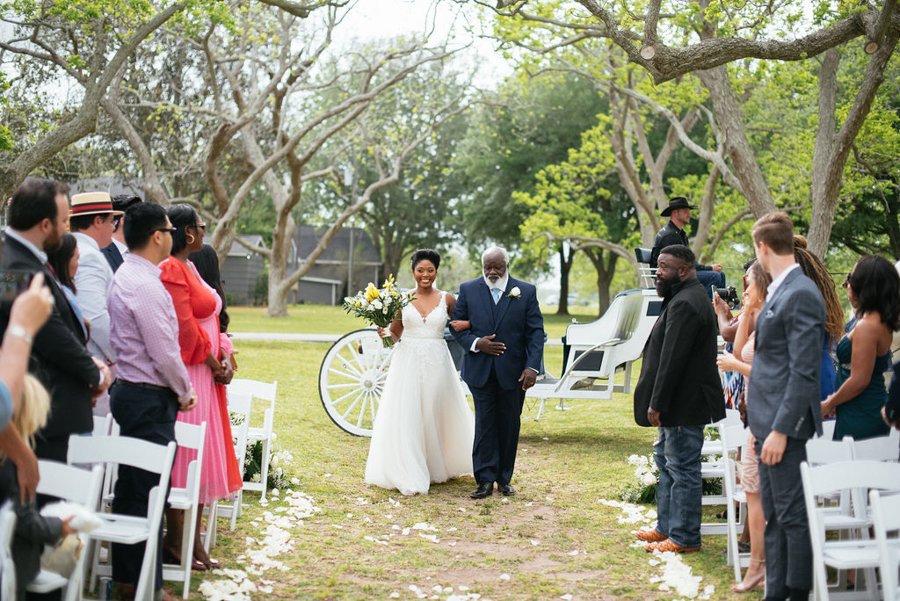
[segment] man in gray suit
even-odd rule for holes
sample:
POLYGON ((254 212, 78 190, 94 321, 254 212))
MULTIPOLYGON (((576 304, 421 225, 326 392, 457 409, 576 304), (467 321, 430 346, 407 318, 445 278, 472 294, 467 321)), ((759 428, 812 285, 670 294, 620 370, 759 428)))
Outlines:
POLYGON ((774 280, 769 286, 767 300, 757 319, 755 355, 749 388, 748 411, 749 426, 756 440, 756 449, 760 462, 759 468, 761 500, 767 522, 765 532, 766 574, 766 601, 808 599, 812 583, 812 554, 799 467, 806 458, 805 442, 816 433, 821 434, 820 379, 821 351, 826 314, 824 301, 816 285, 806 277, 793 257, 793 226, 787 214, 779 212, 765 215, 756 222, 752 232, 757 259, 774 280))

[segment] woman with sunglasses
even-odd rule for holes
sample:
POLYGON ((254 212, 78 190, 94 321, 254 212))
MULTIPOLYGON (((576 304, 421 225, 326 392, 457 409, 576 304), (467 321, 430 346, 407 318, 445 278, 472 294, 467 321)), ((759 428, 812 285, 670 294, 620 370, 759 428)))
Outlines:
MULTIPOLYGON (((205 228, 194 209, 188 205, 180 204, 169 207, 167 214, 174 228, 171 256, 160 264, 162 282, 172 298, 178 320, 181 354, 198 397, 197 407, 193 412, 179 413, 178 420, 197 425, 205 421, 207 426, 201 475, 196 535, 194 541, 192 569, 201 571, 219 566, 218 562, 210 559, 199 536, 203 505, 226 498, 242 486, 242 480, 233 449, 229 415, 224 388, 233 375, 230 359, 232 348, 229 339, 220 333, 218 314, 221 308, 221 301, 216 291, 203 281, 188 255, 202 247, 205 228)), ((166 562, 180 563, 181 554, 191 550, 180 549, 184 512, 168 509, 166 538, 162 547, 166 562)), ((197 451, 179 448, 172 472, 172 486, 185 487, 189 462, 196 459, 197 451)))
POLYGON ((894 331, 900 329, 900 277, 891 263, 881 256, 864 256, 857 262, 844 284, 856 321, 851 331, 840 340, 836 350, 838 362, 837 390, 822 403, 822 416, 836 415, 835 440, 848 436, 858 440, 888 435, 889 430, 880 413, 887 399, 884 375, 890 364, 890 348, 894 331))

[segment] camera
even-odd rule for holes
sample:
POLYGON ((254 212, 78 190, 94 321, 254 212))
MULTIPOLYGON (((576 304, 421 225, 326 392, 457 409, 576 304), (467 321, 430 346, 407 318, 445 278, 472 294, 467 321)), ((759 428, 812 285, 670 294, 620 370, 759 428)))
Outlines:
POLYGON ((725 288, 715 288, 715 293, 727 303, 732 310, 736 308, 740 305, 740 298, 734 286, 730 286, 725 288))

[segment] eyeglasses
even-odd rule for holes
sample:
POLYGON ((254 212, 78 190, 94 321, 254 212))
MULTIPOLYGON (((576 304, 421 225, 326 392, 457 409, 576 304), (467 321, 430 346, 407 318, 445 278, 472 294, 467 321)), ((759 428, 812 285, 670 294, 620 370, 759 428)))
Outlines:
POLYGON ((178 228, 172 227, 169 228, 158 228, 152 231, 157 232, 167 232, 171 234, 169 235, 174 235, 178 228))
POLYGON ((841 285, 845 289, 849 287, 852 274, 853 273, 848 273, 845 278, 841 285))
POLYGON ((207 224, 203 222, 197 222, 194 227, 200 229, 205 230, 207 226, 207 224))

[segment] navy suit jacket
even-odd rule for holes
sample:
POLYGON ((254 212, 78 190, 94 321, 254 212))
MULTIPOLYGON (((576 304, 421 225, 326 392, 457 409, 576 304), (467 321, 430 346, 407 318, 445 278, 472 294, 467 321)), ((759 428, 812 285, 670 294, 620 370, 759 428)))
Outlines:
POLYGON ((774 293, 769 295, 756 321, 755 353, 748 389, 747 412, 750 429, 758 441, 763 441, 773 429, 792 438, 804 440, 822 432, 820 382, 821 357, 826 313, 824 301, 817 287, 798 267, 789 273, 774 293))
POLYGON ((101 253, 103 254, 114 273, 121 265, 124 261, 124 260, 114 241, 107 246, 101 249, 101 253))
POLYGON ((509 277, 506 289, 499 302, 495 305, 488 287, 483 278, 479 277, 461 284, 458 298, 452 316, 453 320, 470 320, 471 328, 462 332, 451 331, 466 353, 463 358, 462 375, 464 381, 471 387, 482 387, 486 384, 492 367, 496 373, 500 386, 509 391, 521 386, 518 380, 526 366, 540 372, 544 340, 543 321, 534 285, 509 277), (505 353, 497 357, 470 350, 476 338, 497 334, 494 342, 503 342, 506 346, 505 353), (520 292, 519 298, 509 297, 510 291, 517 287, 520 292))

